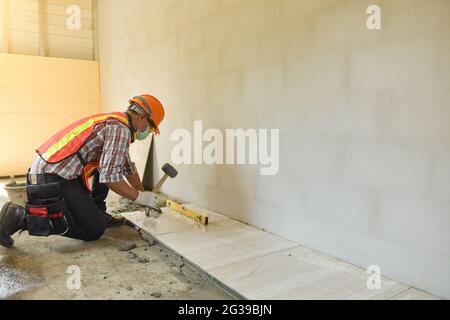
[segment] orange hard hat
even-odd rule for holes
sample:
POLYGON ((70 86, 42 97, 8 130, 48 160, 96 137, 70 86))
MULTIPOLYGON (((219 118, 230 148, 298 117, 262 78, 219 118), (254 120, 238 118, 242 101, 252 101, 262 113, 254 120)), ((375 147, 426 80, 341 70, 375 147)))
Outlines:
POLYGON ((153 96, 146 94, 138 96, 133 97, 135 98, 129 100, 129 104, 137 104, 146 112, 149 117, 149 119, 155 127, 156 134, 160 134, 159 127, 160 123, 163 121, 165 113, 164 108, 162 104, 158 99, 153 96))

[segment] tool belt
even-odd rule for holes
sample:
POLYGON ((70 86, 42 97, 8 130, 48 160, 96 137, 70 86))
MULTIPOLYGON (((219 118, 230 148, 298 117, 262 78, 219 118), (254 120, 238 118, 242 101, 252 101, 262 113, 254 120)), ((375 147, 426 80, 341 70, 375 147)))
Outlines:
POLYGON ((25 216, 27 228, 30 235, 37 236, 47 237, 51 235, 64 235, 69 229, 69 225, 66 216, 68 209, 61 192, 60 182, 62 179, 56 175, 46 174, 27 174, 27 191, 28 201, 26 205, 26 212, 25 216))

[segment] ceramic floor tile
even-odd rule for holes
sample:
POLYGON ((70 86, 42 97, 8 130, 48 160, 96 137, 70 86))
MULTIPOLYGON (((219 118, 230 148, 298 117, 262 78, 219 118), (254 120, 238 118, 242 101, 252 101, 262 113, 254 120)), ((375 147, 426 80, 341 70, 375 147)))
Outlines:
POLYGON ((408 287, 388 279, 382 279, 382 289, 372 291, 367 288, 366 284, 368 275, 364 270, 304 247, 292 249, 253 259, 238 262, 209 270, 210 274, 220 281, 249 299, 376 299, 386 299, 396 295, 408 289, 408 287))
POLYGON ((262 231, 231 219, 226 219, 207 226, 201 229, 192 227, 186 230, 169 234, 162 235, 157 237, 160 241, 203 269, 207 271, 212 268, 236 262, 240 260, 252 258, 280 251, 297 246, 297 244, 262 231))
MULTIPOLYGON (((144 212, 139 211, 127 213, 122 213, 121 215, 140 228, 145 230, 153 236, 156 236, 180 231, 188 229, 202 231, 209 227, 202 225, 193 220, 182 215, 168 208, 163 208, 163 214, 158 218, 147 217, 144 212)), ((208 210, 209 225, 213 225, 217 222, 230 219, 229 218, 220 214, 208 210)))
POLYGON ((425 294, 418 291, 409 291, 410 287, 383 277, 381 290, 369 290, 367 286, 368 274, 364 270, 318 252, 213 212, 210 216, 210 224, 206 226, 201 225, 166 208, 159 219, 147 218, 143 212, 135 212, 122 214, 130 221, 153 236, 163 244, 190 261, 228 287, 248 299, 393 299, 415 299, 430 298, 425 294))

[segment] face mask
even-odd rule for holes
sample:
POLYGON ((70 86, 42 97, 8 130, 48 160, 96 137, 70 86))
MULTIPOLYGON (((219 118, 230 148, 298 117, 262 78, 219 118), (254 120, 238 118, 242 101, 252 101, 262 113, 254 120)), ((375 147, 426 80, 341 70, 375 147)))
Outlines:
POLYGON ((136 132, 136 139, 141 141, 144 140, 150 135, 151 131, 150 127, 148 126, 144 132, 136 132))

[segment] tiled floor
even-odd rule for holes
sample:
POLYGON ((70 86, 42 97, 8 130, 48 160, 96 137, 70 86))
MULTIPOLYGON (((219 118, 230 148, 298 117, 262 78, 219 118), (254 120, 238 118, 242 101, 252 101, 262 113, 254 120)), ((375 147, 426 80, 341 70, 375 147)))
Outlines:
POLYGON ((246 297, 252 299, 387 299, 405 291, 408 287, 387 279, 383 279, 382 290, 368 290, 366 285, 368 274, 363 270, 324 255, 307 248, 299 246, 295 248, 256 258, 243 260, 221 267, 209 270, 210 274, 224 282, 246 297))
POLYGON ((418 299, 438 299, 431 295, 386 278, 382 279, 381 290, 369 290, 367 286, 368 274, 364 270, 323 254, 218 214, 211 212, 209 216, 210 222, 209 226, 203 226, 165 207, 163 215, 157 219, 146 217, 142 212, 124 213, 123 215, 132 223, 149 233, 164 245, 177 253, 210 275, 222 284, 248 299, 418 299))

